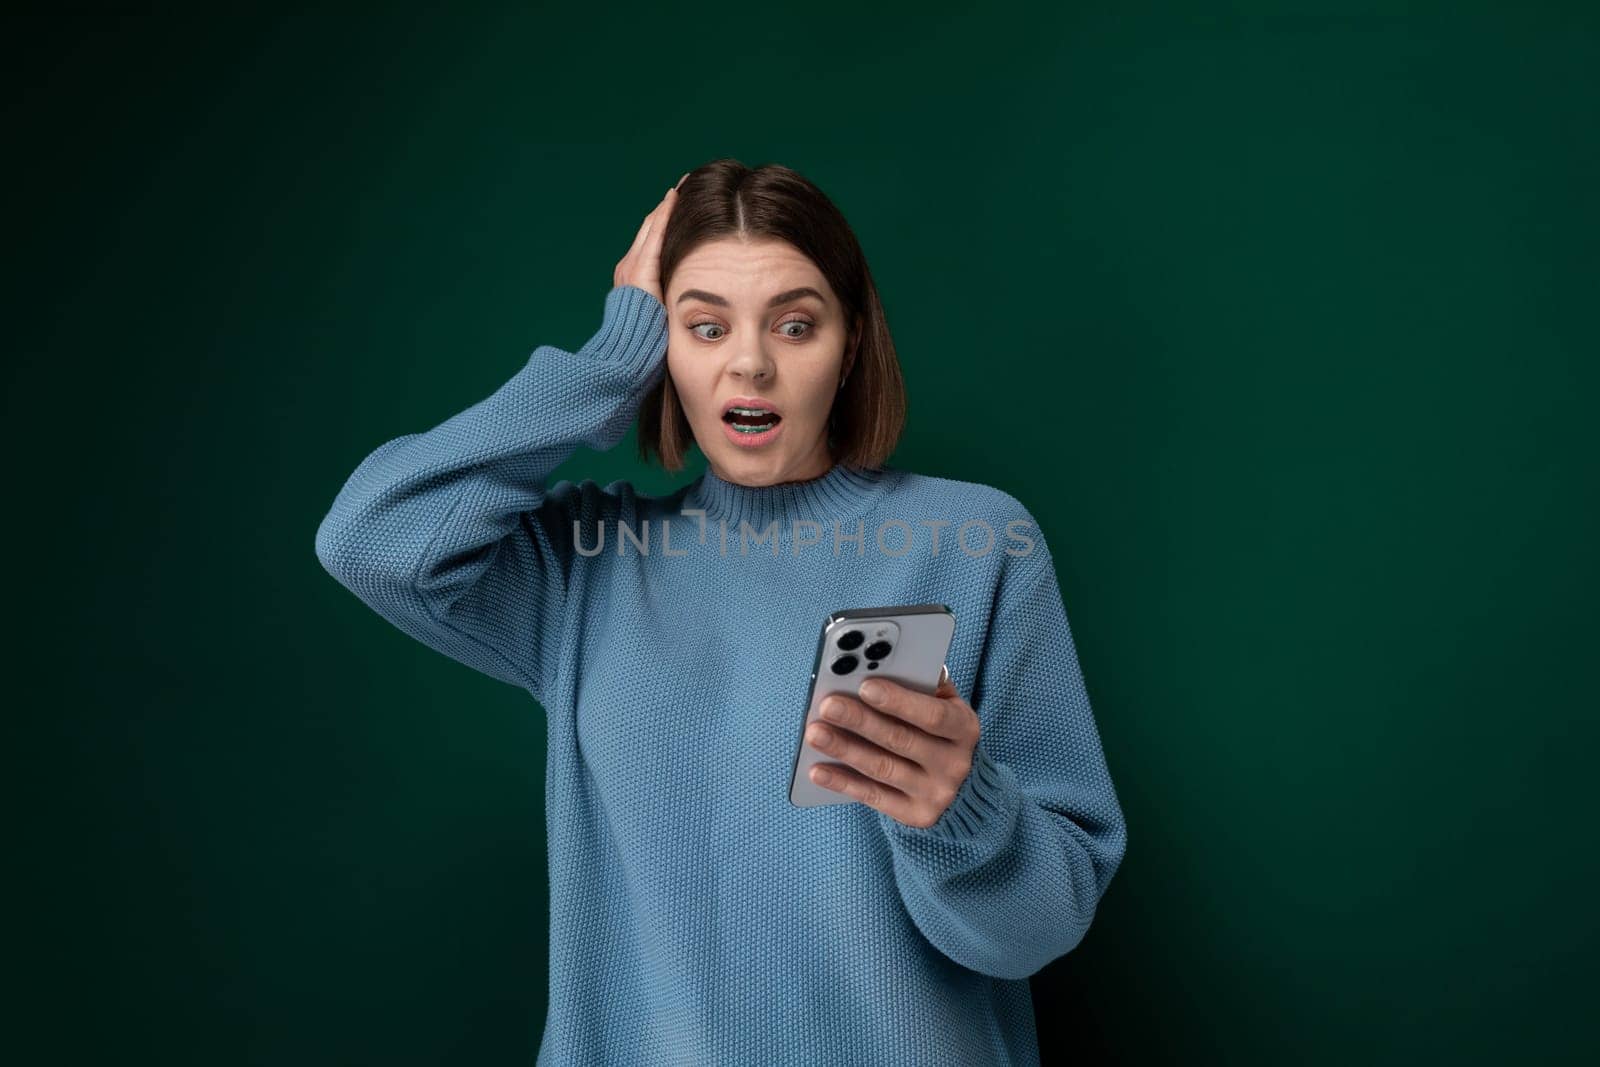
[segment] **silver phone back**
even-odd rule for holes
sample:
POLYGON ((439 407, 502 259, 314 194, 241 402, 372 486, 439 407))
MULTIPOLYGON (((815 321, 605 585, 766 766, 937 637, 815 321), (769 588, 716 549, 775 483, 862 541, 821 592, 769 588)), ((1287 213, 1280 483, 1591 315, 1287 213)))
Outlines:
POLYGON ((856 698, 859 685, 868 677, 880 676, 931 695, 938 687, 956 622, 952 610, 942 603, 843 610, 830 615, 823 625, 814 661, 809 702, 799 728, 789 798, 793 806, 804 807, 856 802, 852 796, 813 783, 809 776, 811 765, 842 762, 811 747, 804 738, 812 722, 819 719, 818 708, 828 696, 839 692, 856 698), (882 660, 867 660, 862 654, 877 641, 888 641, 890 648, 882 660), (848 654, 856 659, 853 666, 840 659, 848 654), (835 666, 851 668, 839 674, 835 666), (850 634, 860 633, 859 644, 850 634))

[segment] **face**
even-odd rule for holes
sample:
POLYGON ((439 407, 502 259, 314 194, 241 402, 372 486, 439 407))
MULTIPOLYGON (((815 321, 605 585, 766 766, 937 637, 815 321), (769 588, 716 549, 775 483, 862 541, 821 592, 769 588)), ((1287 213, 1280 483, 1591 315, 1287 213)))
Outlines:
POLYGON ((675 269, 665 301, 669 317, 668 370, 700 449, 718 478, 753 486, 813 478, 824 474, 834 463, 826 442, 828 417, 855 343, 839 301, 815 264, 791 245, 770 238, 754 243, 731 238, 698 245, 675 269), (765 413, 728 412, 731 406, 765 413))

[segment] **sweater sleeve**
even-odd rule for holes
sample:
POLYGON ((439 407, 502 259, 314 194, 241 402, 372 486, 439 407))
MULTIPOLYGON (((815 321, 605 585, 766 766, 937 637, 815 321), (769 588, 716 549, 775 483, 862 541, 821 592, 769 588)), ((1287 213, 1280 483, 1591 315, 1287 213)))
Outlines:
POLYGON ((1004 579, 970 701, 982 724, 971 767, 951 804, 932 827, 911 827, 880 811, 877 816, 890 841, 896 881, 911 918, 932 944, 959 965, 997 978, 1027 978, 1080 943, 1125 852, 1127 836, 1124 818, 1110 777, 1048 549, 1004 579))
POLYGON ((546 488, 546 478, 582 444, 604 452, 623 437, 643 396, 664 374, 668 315, 658 299, 643 289, 625 284, 607 292, 600 329, 576 353, 541 344, 518 371, 493 394, 425 432, 404 435, 380 445, 350 474, 316 532, 315 551, 324 569, 374 611, 416 640, 491 677, 527 689, 541 701, 556 683, 573 555, 572 522, 584 503, 582 489, 566 479, 546 488))

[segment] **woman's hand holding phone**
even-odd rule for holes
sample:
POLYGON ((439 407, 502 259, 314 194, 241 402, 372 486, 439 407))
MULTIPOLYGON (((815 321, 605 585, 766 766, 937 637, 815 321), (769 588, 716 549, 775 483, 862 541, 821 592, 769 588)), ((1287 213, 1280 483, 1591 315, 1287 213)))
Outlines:
POLYGON ((933 695, 922 693, 881 677, 868 679, 860 687, 861 700, 841 693, 828 696, 819 712, 830 725, 813 724, 805 736, 807 743, 848 766, 818 764, 810 770, 811 782, 845 794, 915 828, 927 828, 936 823, 955 798, 970 769, 980 733, 979 717, 945 674, 933 695))

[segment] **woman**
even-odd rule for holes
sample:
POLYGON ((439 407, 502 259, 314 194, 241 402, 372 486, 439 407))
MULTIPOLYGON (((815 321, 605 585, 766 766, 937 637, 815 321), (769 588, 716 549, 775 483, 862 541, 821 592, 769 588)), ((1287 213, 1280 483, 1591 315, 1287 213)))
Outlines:
POLYGON ((550 995, 540 1063, 977 1065, 1039 1062, 1028 976, 1079 944, 1124 853, 1127 838, 1045 542, 1025 508, 1001 490, 886 467, 905 414, 902 382, 885 318, 861 250, 843 217, 817 188, 790 170, 718 161, 685 175, 647 217, 615 271, 599 331, 574 353, 542 344, 499 391, 435 427, 382 444, 352 473, 317 532, 317 556, 339 581, 404 632, 471 667, 530 692, 548 715, 547 824, 551 876, 550 995), (799 808, 788 794, 819 626, 834 609, 930 602, 949 604, 958 620, 945 680, 933 696, 889 684, 883 694, 844 699, 831 739, 804 738, 826 758, 840 803, 799 808), (639 494, 628 482, 545 481, 581 444, 609 450, 639 415, 641 450, 677 470, 691 437, 709 461, 701 477, 664 497, 639 494))

